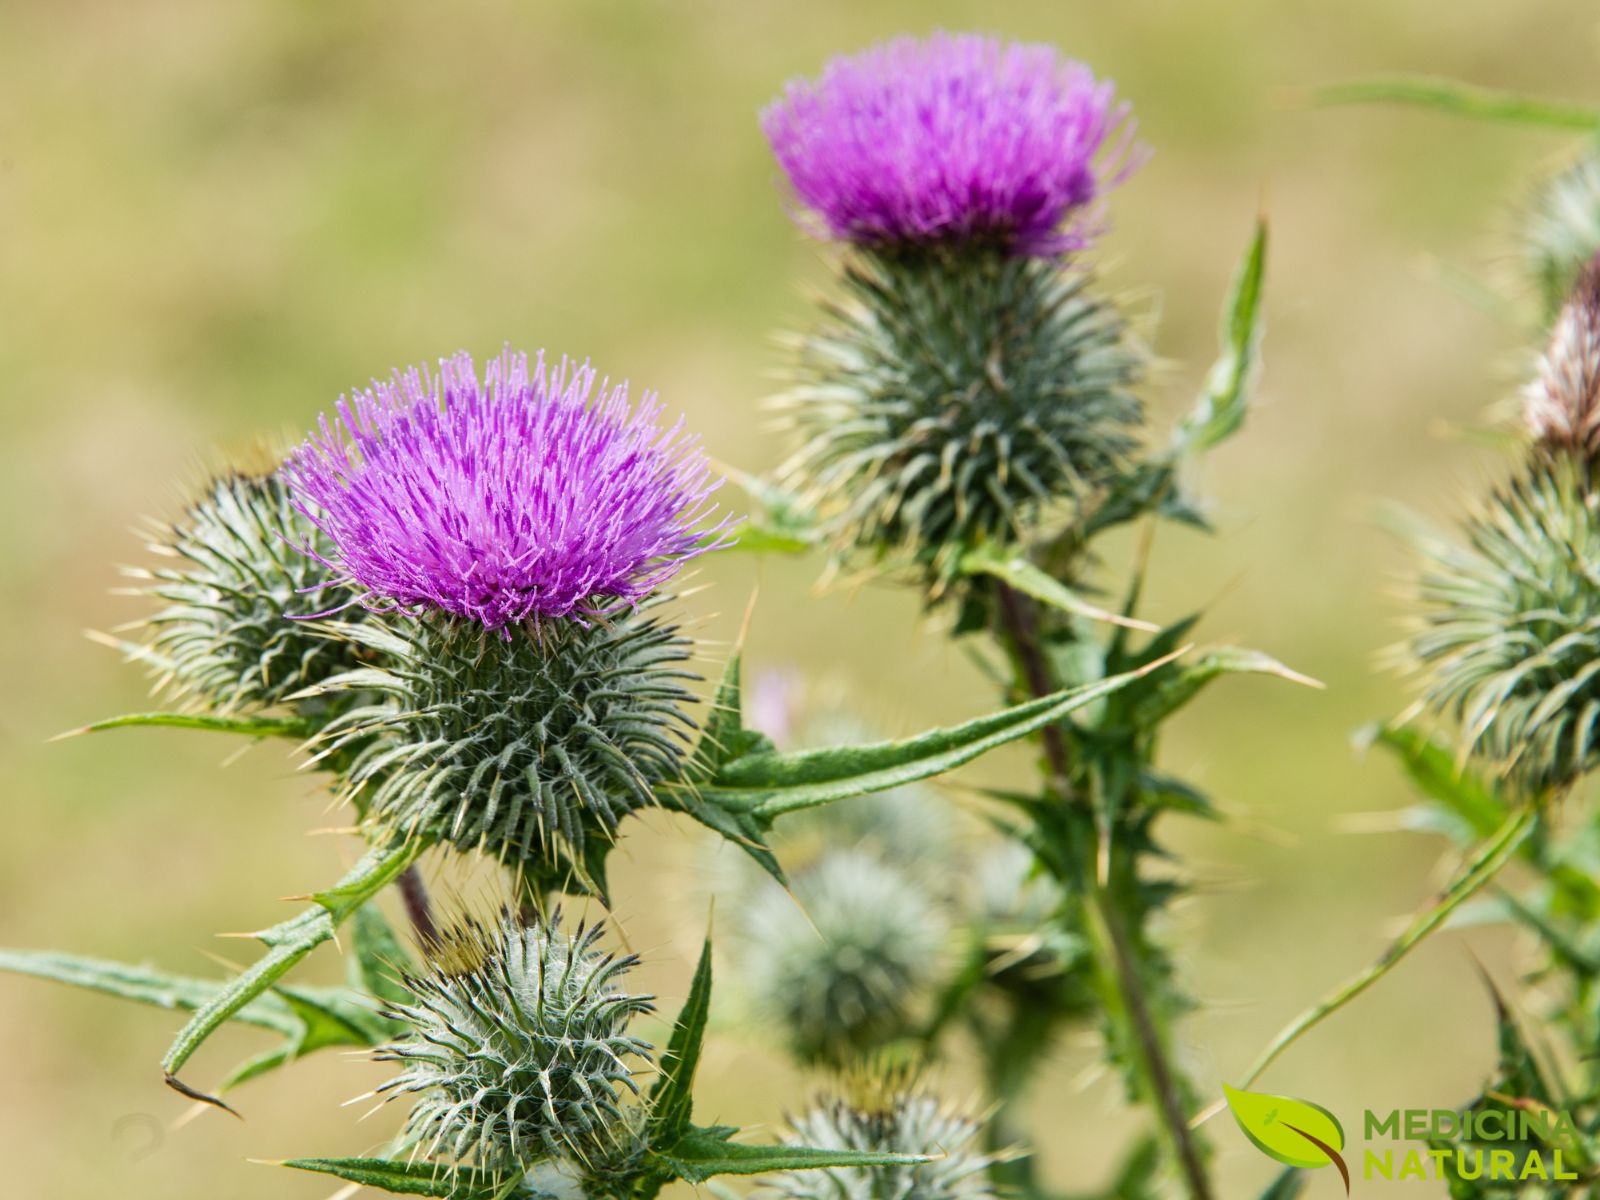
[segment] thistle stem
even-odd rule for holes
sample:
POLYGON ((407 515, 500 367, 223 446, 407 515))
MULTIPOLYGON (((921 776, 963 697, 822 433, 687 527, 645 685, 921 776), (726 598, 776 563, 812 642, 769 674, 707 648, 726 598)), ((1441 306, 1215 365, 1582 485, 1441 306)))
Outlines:
MULTIPOLYGON (((1095 949, 1108 983, 1113 987, 1132 1033, 1139 1071, 1153 1099, 1166 1142, 1184 1180, 1189 1200, 1211 1200, 1212 1193, 1195 1136, 1186 1114, 1182 1090, 1161 1031, 1148 1002, 1136 957, 1105 884, 1098 881, 1099 873, 1092 861, 1086 869, 1088 910, 1096 932, 1095 949)), ((1002 582, 997 582, 995 592, 1000 623, 1029 693, 1041 697, 1056 691, 1056 682, 1040 643, 1037 611, 1031 599, 1002 582)), ((1059 791, 1069 802, 1083 803, 1071 790, 1069 751, 1060 726, 1047 726, 1041 734, 1047 761, 1059 791)))
POLYGON ((425 949, 438 943, 438 930, 427 888, 416 865, 411 863, 398 877, 397 884, 414 934, 420 946, 425 949))
MULTIPOLYGON (((1035 697, 1050 695, 1055 691, 1052 675, 1039 644, 1037 612, 1031 600, 1008 584, 996 581, 995 589, 1000 621, 1025 681, 1028 692, 1035 697)), ((1052 725, 1041 731, 1046 758, 1058 790, 1070 798, 1070 761, 1065 740, 1059 727, 1052 725)))

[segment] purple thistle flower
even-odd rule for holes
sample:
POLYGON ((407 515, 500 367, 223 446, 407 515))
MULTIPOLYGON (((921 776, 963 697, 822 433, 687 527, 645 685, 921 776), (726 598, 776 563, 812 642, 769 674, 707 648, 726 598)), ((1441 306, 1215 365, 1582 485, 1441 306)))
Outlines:
POLYGON ((797 80, 761 116, 762 127, 799 200, 838 238, 869 244, 992 239, 1020 253, 1049 256, 1084 247, 1094 232, 1081 219, 1094 201, 1138 165, 1126 105, 1114 104, 1112 84, 1097 82, 1085 65, 1064 58, 1052 47, 940 32, 923 42, 907 37, 829 63, 819 81, 797 80), (1092 161, 1119 126, 1122 131, 1100 169, 1092 161))
POLYGON ((637 409, 629 406, 626 386, 602 381, 594 400, 596 374, 588 364, 547 367, 542 352, 530 372, 527 356, 507 351, 487 364, 482 383, 468 353, 441 361, 437 375, 414 368, 345 399, 284 467, 300 512, 327 535, 337 551, 333 565, 363 590, 366 607, 428 605, 499 630, 518 622, 636 602, 667 581, 685 561, 714 546, 725 521, 706 533, 695 529, 711 511, 707 498, 717 485, 696 440, 683 435, 681 420, 664 433, 658 424, 661 408, 652 392, 637 409))

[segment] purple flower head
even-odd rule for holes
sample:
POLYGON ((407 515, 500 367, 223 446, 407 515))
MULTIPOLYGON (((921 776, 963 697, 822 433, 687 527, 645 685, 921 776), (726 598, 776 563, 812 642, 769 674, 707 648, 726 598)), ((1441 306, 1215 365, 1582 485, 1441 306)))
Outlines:
POLYGON ((991 37, 937 33, 924 42, 907 37, 829 63, 818 81, 791 81, 783 97, 762 112, 761 125, 799 200, 838 238, 870 244, 990 240, 1025 254, 1054 255, 1085 246, 1094 232, 1082 220, 1095 200, 1136 166, 1126 105, 1114 104, 1112 84, 1097 82, 1085 65, 1062 58, 1052 46, 1009 43, 991 37), (1093 160, 1120 127, 1107 161, 1097 168, 1093 160))
POLYGON ((586 364, 547 367, 542 353, 530 370, 527 356, 508 351, 487 364, 482 383, 469 354, 440 361, 437 375, 415 368, 338 402, 336 421, 327 420, 284 466, 300 512, 326 533, 336 549, 334 565, 365 591, 365 605, 433 606, 497 630, 530 618, 559 617, 639 600, 669 579, 683 563, 711 546, 722 527, 696 531, 711 509, 707 498, 716 486, 703 453, 678 422, 663 433, 654 393, 632 409, 625 384, 613 388, 586 364))

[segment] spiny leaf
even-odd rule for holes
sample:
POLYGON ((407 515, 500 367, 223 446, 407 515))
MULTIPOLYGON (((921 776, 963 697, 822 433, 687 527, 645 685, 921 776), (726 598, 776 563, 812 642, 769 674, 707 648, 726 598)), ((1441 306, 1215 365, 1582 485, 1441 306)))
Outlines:
POLYGON ((1260 318, 1263 295, 1268 234, 1265 219, 1258 219, 1254 235, 1238 268, 1225 305, 1221 331, 1221 353, 1214 364, 1195 408, 1179 422, 1173 436, 1172 454, 1176 457, 1211 449, 1238 431, 1244 423, 1253 381, 1259 366, 1260 318))
POLYGON ((1404 104, 1474 118, 1590 132, 1600 129, 1600 109, 1579 103, 1530 97, 1508 92, 1482 88, 1452 80, 1414 75, 1398 75, 1355 81, 1323 87, 1313 93, 1315 102, 1326 105, 1380 103, 1404 104))
MULTIPOLYGON (((0 970, 37 977, 167 1009, 197 1010, 212 1001, 225 985, 219 981, 187 977, 138 966, 50 951, 5 950, 0 950, 0 970)), ((230 1019, 264 1028, 298 1038, 303 1025, 283 998, 266 993, 237 1008, 230 1019)))
POLYGON ((1045 604, 1078 617, 1154 632, 1159 628, 1150 623, 1126 617, 1091 604, 1046 572, 1017 550, 990 543, 963 554, 958 565, 959 573, 970 576, 981 575, 992 577, 1045 604))
POLYGON ((1153 680, 1152 696, 1140 704, 1140 724, 1153 729, 1184 706, 1212 681, 1229 674, 1269 674, 1302 685, 1320 689, 1324 686, 1318 681, 1293 670, 1270 656, 1258 651, 1236 647, 1218 647, 1199 652, 1192 661, 1172 667, 1153 680))
POLYGON ((440 1200, 497 1200, 506 1194, 506 1189, 491 1176, 481 1171, 445 1168, 437 1165, 375 1158, 352 1158, 296 1158, 279 1164, 290 1168, 330 1175, 359 1185, 394 1193, 430 1197, 440 1200))
POLYGON ((929 1157, 776 1145, 756 1145, 732 1142, 724 1130, 691 1128, 685 1135, 659 1154, 660 1159, 676 1178, 697 1184, 717 1175, 750 1175, 777 1171, 851 1167, 904 1166, 929 1161, 929 1157))
POLYGON ((667 1144, 675 1141, 688 1130, 692 1111, 692 1089, 710 1009, 712 978, 711 943, 709 936, 704 943, 688 995, 678 1017, 666 1051, 660 1062, 660 1075, 650 1094, 649 1140, 653 1144, 667 1144))
POLYGON ((306 1027, 296 1051, 303 1053, 329 1046, 352 1045, 367 1047, 378 1045, 387 1040, 390 1034, 388 1022, 377 1013, 369 1003, 364 1003, 353 994, 329 989, 305 989, 278 987, 278 991, 306 1027))
POLYGON ((744 755, 771 748, 771 742, 762 733, 744 728, 742 698, 742 654, 736 650, 729 658, 712 702, 710 711, 690 761, 687 774, 696 779, 709 779, 724 765, 744 755))
POLYGON ((302 739, 310 736, 315 731, 311 723, 299 718, 267 717, 232 717, 202 714, 166 712, 152 712, 122 715, 95 722, 57 735, 53 740, 60 740, 85 734, 119 728, 140 727, 170 727, 220 732, 260 738, 275 737, 302 739))
POLYGON ((710 781, 696 789, 700 801, 767 822, 785 813, 915 782, 959 767, 992 749, 1031 734, 1116 691, 1171 660, 1162 659, 1142 669, 1062 691, 954 726, 933 730, 905 740, 783 754, 769 751, 744 756, 719 768, 710 781))
POLYGON ((399 875, 427 846, 416 838, 369 850, 336 886, 316 896, 317 906, 254 936, 269 947, 268 952, 221 988, 200 1006, 172 1043, 162 1063, 169 1085, 189 1096, 221 1105, 218 1101, 181 1083, 175 1075, 211 1033, 266 991, 291 968, 320 944, 333 938, 337 925, 399 875))
POLYGON ((1335 1156, 1345 1147, 1342 1125, 1333 1114, 1320 1106, 1291 1097, 1238 1090, 1224 1083, 1223 1088, 1229 1109, 1242 1130, 1254 1145, 1275 1160, 1290 1166, 1309 1169, 1324 1167, 1335 1161, 1318 1143, 1331 1149, 1335 1156))

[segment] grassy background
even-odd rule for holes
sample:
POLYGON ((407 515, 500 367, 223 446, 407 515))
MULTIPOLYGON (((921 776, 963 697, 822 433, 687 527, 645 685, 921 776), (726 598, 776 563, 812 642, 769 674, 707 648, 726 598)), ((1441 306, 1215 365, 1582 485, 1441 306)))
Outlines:
MULTIPOLYGON (((46 747, 57 730, 145 703, 138 673, 79 635, 137 616, 137 604, 109 594, 141 513, 170 513, 218 446, 303 428, 344 389, 397 365, 510 342, 580 355, 685 409, 719 458, 759 470, 779 455, 758 406, 776 359, 769 333, 802 320, 826 260, 785 221, 754 114, 788 77, 886 35, 943 24, 1052 40, 1117 81, 1156 156, 1115 201, 1116 229, 1101 255, 1109 281, 1161 320, 1154 344, 1169 364, 1149 390, 1159 422, 1185 404, 1212 352, 1214 312, 1258 205, 1275 223, 1263 406, 1204 472, 1221 537, 1162 532, 1150 612, 1166 619, 1205 604, 1209 638, 1239 638, 1328 681, 1320 695, 1257 679, 1223 683, 1177 727, 1166 757, 1246 819, 1226 829, 1173 829, 1203 885, 1171 933, 1205 1010, 1182 1028, 1185 1059, 1207 1087, 1236 1076, 1281 1021, 1369 958, 1436 881, 1437 846, 1403 835, 1353 836, 1340 818, 1406 802, 1392 770, 1349 749, 1351 728, 1404 703, 1403 686, 1372 661, 1395 634, 1397 551, 1372 518, 1380 498, 1443 516, 1494 464, 1438 427, 1475 421, 1516 382, 1527 332, 1450 282, 1455 271, 1513 276, 1510 206, 1571 140, 1408 113, 1308 109, 1304 88, 1383 70, 1427 71, 1555 94, 1591 95, 1596 26, 1576 0, 1314 5, 1268 0, 1142 0, 1138 3, 626 4, 420 5, 10 0, 0 7, 0 497, 1 767, 8 821, 0 852, 0 940, 208 969, 207 954, 249 951, 210 936, 279 919, 278 897, 328 883, 350 853, 348 839, 305 835, 341 819, 275 746, 224 764, 229 748, 198 734, 134 732, 46 747)), ((27 981, 0 979, 0 1147, 12 1195, 320 1198, 330 1186, 244 1161, 369 1149, 389 1127, 339 1103, 383 1077, 364 1063, 328 1055, 239 1095, 248 1123, 210 1115, 176 1128, 186 1104, 161 1087, 156 1064, 177 1019, 27 981)), ((867 715, 891 732, 978 711, 991 698, 900 595, 875 589, 813 596, 814 563, 721 561, 705 568, 706 637, 727 640, 759 581, 750 659, 844 684, 867 715)), ((1273 1070, 1266 1083, 1325 1103, 1354 1123, 1362 1107, 1452 1105, 1479 1083, 1490 1062, 1490 1012, 1461 937, 1442 937, 1273 1070)), ((627 839, 619 913, 671 1012, 706 916, 692 867, 702 848, 684 826, 653 819, 627 839)), ((1036 1097, 1037 1130, 1052 1177, 1068 1188, 1099 1180, 1127 1123, 1088 1042, 1062 1047, 1036 1097)), ((785 1107, 770 1051, 730 1030, 705 1065, 706 1115, 769 1122, 785 1107)), ((1230 1125, 1215 1125, 1223 1196, 1245 1196, 1272 1172, 1230 1125)), ((246 1032, 219 1038, 190 1071, 202 1083, 259 1043, 246 1032)), ((1470 943, 1500 970, 1513 949, 1491 933, 1470 943)), ((1025 770, 1022 753, 984 766, 990 778, 1025 770)), ((308 973, 338 972, 330 951, 308 973)))

